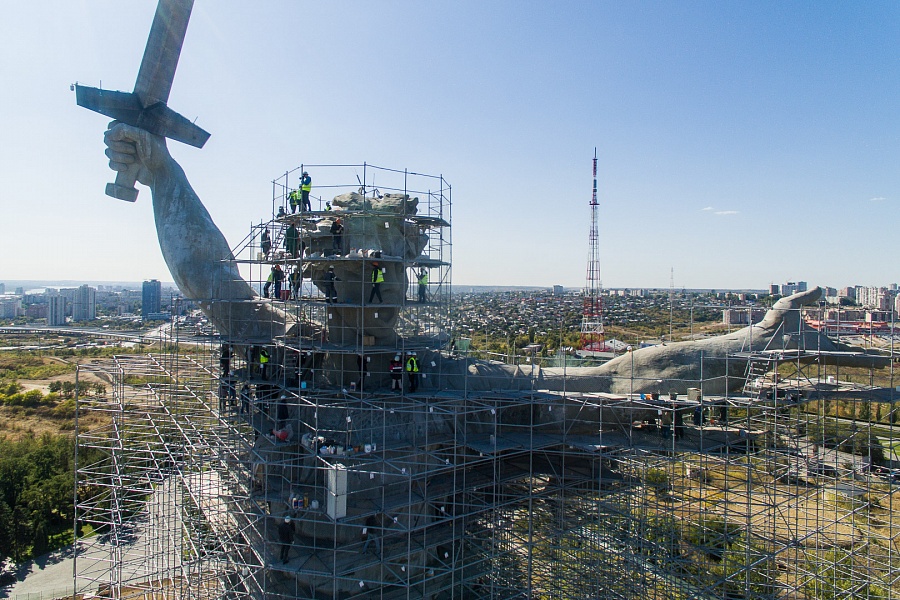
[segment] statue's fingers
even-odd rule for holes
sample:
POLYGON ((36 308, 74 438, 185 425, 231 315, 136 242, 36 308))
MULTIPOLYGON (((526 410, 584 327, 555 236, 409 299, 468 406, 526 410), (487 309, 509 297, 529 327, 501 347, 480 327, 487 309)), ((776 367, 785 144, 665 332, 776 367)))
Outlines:
POLYGON ((133 147, 130 152, 120 152, 110 147, 105 152, 106 156, 109 158, 111 163, 131 164, 136 161, 136 158, 133 147))
POLYGON ((134 143, 140 138, 140 130, 122 123, 114 122, 115 124, 106 131, 104 135, 104 138, 107 144, 114 141, 121 141, 134 143))
POLYGON ((110 160, 109 165, 110 169, 118 172, 127 171, 132 166, 129 164, 127 164, 110 160))
POLYGON ((131 142, 115 141, 110 140, 106 143, 109 149, 115 152, 131 154, 136 154, 136 149, 135 144, 131 142))

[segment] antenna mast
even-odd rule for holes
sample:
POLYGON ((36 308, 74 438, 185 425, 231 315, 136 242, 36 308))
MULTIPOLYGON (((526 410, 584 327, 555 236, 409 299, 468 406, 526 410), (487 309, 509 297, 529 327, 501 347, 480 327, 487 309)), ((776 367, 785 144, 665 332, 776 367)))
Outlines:
POLYGON ((590 205, 591 209, 591 227, 589 241, 589 257, 587 266, 586 283, 583 295, 583 317, 581 331, 581 341, 582 351, 586 353, 604 351, 606 348, 604 335, 602 307, 599 247, 597 185, 597 153, 596 148, 593 160, 593 192, 590 205))
POLYGON ((674 267, 671 267, 670 276, 670 282, 668 298, 669 302, 669 315, 670 319, 669 330, 669 342, 675 341, 673 339, 673 310, 675 289, 674 286, 674 267))

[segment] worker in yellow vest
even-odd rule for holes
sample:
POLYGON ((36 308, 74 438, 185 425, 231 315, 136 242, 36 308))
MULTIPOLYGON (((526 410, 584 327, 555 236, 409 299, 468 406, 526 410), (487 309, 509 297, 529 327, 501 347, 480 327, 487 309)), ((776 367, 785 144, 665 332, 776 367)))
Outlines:
POLYGON ((309 198, 311 190, 311 178, 307 172, 303 170, 301 177, 300 185, 301 197, 301 211, 311 211, 311 204, 309 198))
POLYGON ((375 296, 377 296, 379 303, 383 302, 381 291, 381 285, 384 281, 384 273, 378 262, 372 262, 373 269, 371 279, 373 286, 367 303, 372 303, 375 296))
POLYGON ((265 348, 261 348, 259 355, 259 359, 261 370, 261 375, 262 379, 267 379, 267 365, 269 361, 269 352, 265 348))
POLYGON ((406 361, 406 368, 408 380, 409 390, 410 393, 414 393, 418 388, 419 368, 418 361, 416 357, 416 353, 412 351, 406 361))
POLYGON ((291 214, 296 213, 296 211, 301 202, 301 194, 300 190, 294 190, 290 192, 288 197, 290 202, 291 214))
POLYGON ((425 267, 421 267, 418 276, 418 303, 425 303, 427 300, 426 296, 427 292, 428 278, 428 273, 425 267))

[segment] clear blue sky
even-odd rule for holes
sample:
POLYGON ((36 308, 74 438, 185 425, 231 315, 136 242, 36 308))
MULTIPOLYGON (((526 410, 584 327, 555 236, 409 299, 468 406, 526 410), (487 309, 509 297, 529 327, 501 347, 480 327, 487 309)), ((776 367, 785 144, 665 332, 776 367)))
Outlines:
MULTIPOLYGON (((172 142, 169 147, 230 242, 237 243, 270 207, 271 179, 301 163, 369 163, 444 175, 453 186, 454 283, 582 286, 587 266, 592 151, 598 147, 602 278, 605 287, 667 287, 673 267, 676 287, 757 288, 791 279, 836 286, 900 281, 896 258, 900 169, 900 2, 769 2, 296 1, 196 0, 169 105, 213 134, 202 151, 172 142)), ((154 0, 57 0, 10 3, 0 24, 3 133, 0 238, 0 279, 171 280, 157 244, 148 189, 134 206, 103 196, 104 183, 113 179, 102 150, 106 118, 77 107, 70 82, 131 91, 156 5, 154 0)))

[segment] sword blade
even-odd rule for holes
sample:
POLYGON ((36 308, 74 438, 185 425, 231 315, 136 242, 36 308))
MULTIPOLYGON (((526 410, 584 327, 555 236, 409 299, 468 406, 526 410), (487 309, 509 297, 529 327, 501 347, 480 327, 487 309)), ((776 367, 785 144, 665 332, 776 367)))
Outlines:
POLYGON ((159 0, 135 85, 134 91, 144 107, 160 102, 166 103, 170 93, 194 0, 159 0))

